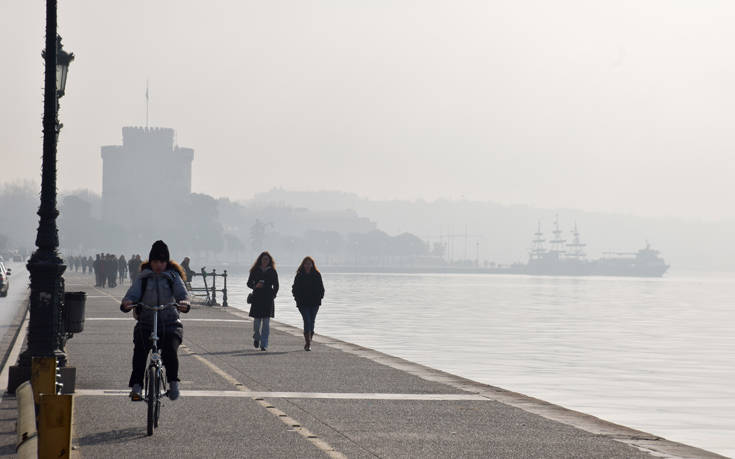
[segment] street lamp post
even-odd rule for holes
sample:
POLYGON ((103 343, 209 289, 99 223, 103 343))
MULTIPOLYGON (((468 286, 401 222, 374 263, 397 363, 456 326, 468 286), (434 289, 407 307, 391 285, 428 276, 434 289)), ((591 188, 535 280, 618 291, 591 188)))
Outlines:
POLYGON ((12 392, 21 382, 30 378, 31 357, 57 357, 60 366, 64 366, 66 362, 63 346, 63 329, 61 309, 64 292, 64 280, 62 276, 66 268, 58 252, 59 241, 56 220, 59 213, 57 209, 56 174, 56 158, 57 138, 61 125, 58 121, 58 100, 64 93, 69 64, 74 58, 73 54, 63 51, 60 37, 57 34, 57 0, 46 0, 46 31, 45 50, 42 54, 45 64, 42 177, 40 206, 38 211, 39 219, 36 242, 37 249, 26 264, 30 274, 30 318, 28 327, 27 348, 21 355, 17 366, 11 368, 8 390, 12 392))

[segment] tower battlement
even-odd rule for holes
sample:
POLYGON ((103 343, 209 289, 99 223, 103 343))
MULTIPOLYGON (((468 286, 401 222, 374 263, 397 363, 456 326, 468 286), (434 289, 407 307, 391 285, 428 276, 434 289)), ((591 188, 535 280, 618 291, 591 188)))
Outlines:
POLYGON ((140 150, 153 150, 160 151, 162 150, 169 151, 173 150, 175 130, 171 128, 151 127, 122 127, 123 141, 123 145, 125 149, 140 150))

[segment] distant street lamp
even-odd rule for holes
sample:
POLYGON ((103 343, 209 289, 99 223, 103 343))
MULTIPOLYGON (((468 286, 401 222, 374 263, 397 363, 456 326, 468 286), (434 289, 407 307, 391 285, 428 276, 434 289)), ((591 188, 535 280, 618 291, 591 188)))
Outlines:
POLYGON ((45 62, 42 180, 41 187, 41 203, 37 213, 40 217, 36 240, 37 249, 26 264, 30 274, 30 318, 28 327, 27 348, 21 355, 17 367, 11 368, 8 390, 13 392, 19 383, 30 378, 31 357, 56 357, 61 367, 66 365, 66 357, 63 351, 63 328, 61 307, 64 294, 64 280, 62 276, 66 268, 58 252, 59 241, 56 220, 59 214, 57 209, 56 174, 56 153, 58 132, 61 126, 58 122, 58 98, 64 95, 69 65, 74 58, 73 54, 65 52, 62 48, 61 39, 57 34, 57 0, 46 0, 46 33, 45 50, 42 54, 45 62), (56 50, 50 53, 46 50, 56 50))

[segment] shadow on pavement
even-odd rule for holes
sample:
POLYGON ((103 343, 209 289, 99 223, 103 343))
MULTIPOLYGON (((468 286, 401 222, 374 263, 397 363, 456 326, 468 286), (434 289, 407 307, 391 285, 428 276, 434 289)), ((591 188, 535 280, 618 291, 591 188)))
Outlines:
POLYGON ((135 427, 128 428, 119 430, 113 430, 106 432, 101 432, 78 438, 78 442, 80 446, 84 446, 100 444, 121 443, 134 439, 142 438, 146 438, 145 428, 135 427))

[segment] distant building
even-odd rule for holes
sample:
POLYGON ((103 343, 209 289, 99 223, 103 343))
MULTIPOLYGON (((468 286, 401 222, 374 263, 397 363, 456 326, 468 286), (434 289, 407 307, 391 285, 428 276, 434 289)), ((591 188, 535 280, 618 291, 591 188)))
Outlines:
POLYGON ((123 127, 122 132, 123 139, 122 145, 102 146, 103 171, 102 198, 103 220, 108 223, 126 226, 139 224, 149 225, 155 222, 171 221, 184 210, 191 192, 191 166, 193 158, 193 149, 180 147, 174 144, 175 132, 170 128, 123 127))

